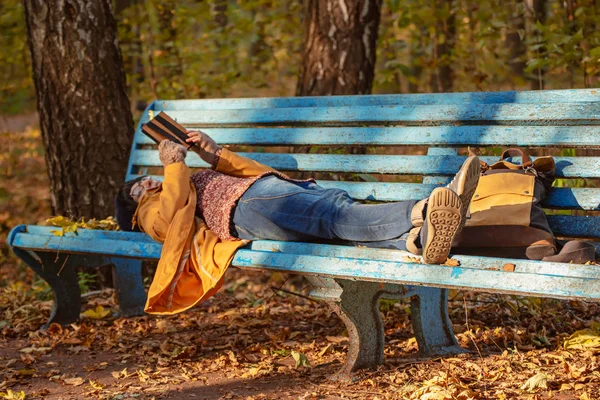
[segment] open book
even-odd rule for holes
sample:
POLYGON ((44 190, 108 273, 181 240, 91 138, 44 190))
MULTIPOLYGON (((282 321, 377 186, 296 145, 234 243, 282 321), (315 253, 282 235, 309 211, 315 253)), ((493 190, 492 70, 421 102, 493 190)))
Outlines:
POLYGON ((158 112, 152 120, 141 126, 142 132, 154 140, 157 144, 164 140, 169 140, 183 145, 189 149, 194 146, 194 143, 187 143, 188 136, 185 128, 180 125, 164 112, 158 112))

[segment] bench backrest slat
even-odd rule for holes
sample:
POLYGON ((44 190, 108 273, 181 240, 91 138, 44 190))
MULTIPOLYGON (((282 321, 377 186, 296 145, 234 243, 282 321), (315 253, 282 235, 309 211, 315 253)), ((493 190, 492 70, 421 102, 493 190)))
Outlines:
MULTIPOLYGON (((199 129, 213 137, 218 143, 226 145, 244 144, 265 145, 377 145, 386 146, 390 145, 445 146, 451 145, 491 146, 504 143, 520 146, 538 146, 569 147, 588 146, 600 148, 598 141, 600 137, 600 126, 492 126, 469 125, 465 126, 404 127, 351 127, 288 128, 206 128, 190 126, 187 129, 199 129)), ((139 145, 153 144, 152 140, 146 136, 142 136, 135 143, 139 145)))
MULTIPOLYGON (((283 171, 310 171, 388 174, 448 175, 454 174, 465 160, 465 156, 374 155, 305 154, 267 153, 249 153, 241 152, 240 154, 283 171)), ((556 173, 558 177, 579 178, 600 178, 600 157, 555 157, 557 168, 556 173)), ((136 165, 143 166, 155 166, 160 164, 157 151, 152 150, 141 150, 136 152, 133 160, 136 165)), ((193 168, 205 168, 209 165, 201 160, 197 154, 193 153, 186 158, 186 163, 193 168)), ((481 157, 482 161, 491 162, 497 161, 498 157, 481 157)))
POLYGON ((600 91, 596 89, 587 90, 555 90, 512 92, 486 92, 427 94, 381 95, 343 96, 268 98, 209 99, 191 100, 164 100, 156 101, 154 111, 170 111, 222 109, 241 109, 319 107, 348 107, 378 105, 418 104, 422 105, 475 103, 486 104, 493 104, 510 103, 514 104, 539 103, 600 102, 600 91))
POLYGON ((513 125, 559 124, 576 125, 600 124, 600 103, 571 103, 517 104, 506 103, 500 104, 421 105, 360 106, 356 107, 324 107, 248 109, 208 110, 169 111, 169 115, 183 125, 208 126, 238 125, 242 126, 263 125, 313 125, 317 124, 336 125, 347 125, 355 123, 394 124, 401 123, 419 125, 467 123, 482 123, 489 122, 495 124, 501 123, 513 125))

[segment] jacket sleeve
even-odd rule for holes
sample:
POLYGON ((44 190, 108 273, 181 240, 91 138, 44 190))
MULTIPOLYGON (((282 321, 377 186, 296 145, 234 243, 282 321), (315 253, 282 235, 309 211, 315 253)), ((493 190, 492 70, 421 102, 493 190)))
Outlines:
POLYGON ((164 168, 164 178, 161 191, 154 196, 158 196, 158 201, 149 201, 141 205, 138 212, 138 221, 142 230, 147 233, 155 240, 156 240, 164 243, 169 226, 177 211, 181 209, 186 205, 191 188, 190 185, 190 170, 184 162, 171 163, 164 168))
POLYGON ((274 172, 274 169, 255 161, 237 154, 223 147, 217 164, 215 170, 228 175, 239 177, 251 177, 259 175, 266 172, 274 172))

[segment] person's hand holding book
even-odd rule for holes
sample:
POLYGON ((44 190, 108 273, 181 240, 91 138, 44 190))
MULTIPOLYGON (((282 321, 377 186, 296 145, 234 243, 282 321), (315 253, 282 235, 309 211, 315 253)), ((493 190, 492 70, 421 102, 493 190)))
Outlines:
POLYGON ((208 135, 200 131, 187 131, 188 139, 185 141, 195 146, 190 148, 199 155, 203 160, 211 165, 214 163, 216 155, 215 155, 220 146, 208 135))

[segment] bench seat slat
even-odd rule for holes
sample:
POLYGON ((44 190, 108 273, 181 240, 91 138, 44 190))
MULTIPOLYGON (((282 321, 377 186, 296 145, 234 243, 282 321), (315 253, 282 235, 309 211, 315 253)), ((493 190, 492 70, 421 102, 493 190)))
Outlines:
MULTIPOLYGON (((259 240, 250 243, 249 249, 257 251, 304 255, 310 255, 322 257, 334 257, 350 259, 358 259, 406 262, 407 255, 413 258, 417 256, 405 251, 364 247, 295 242, 259 240)), ((593 265, 584 265, 557 263, 543 263, 531 260, 513 259, 459 255, 453 255, 452 257, 460 260, 462 268, 501 270, 506 263, 514 263, 516 267, 514 273, 538 273, 543 275, 575 277, 600 279, 600 267, 593 265)))
MULTIPOLYGON (((263 267, 297 273, 314 273, 318 275, 354 278, 396 283, 432 284, 436 286, 470 288, 475 288, 474 282, 486 282, 481 288, 496 292, 534 294, 548 294, 559 297, 579 297, 584 296, 600 300, 600 269, 594 266, 583 266, 554 263, 543 263, 526 260, 512 260, 465 256, 455 256, 461 263, 461 267, 451 267, 419 264, 405 261, 404 257, 410 254, 406 252, 375 249, 361 249, 351 246, 338 246, 314 244, 295 244, 290 242, 256 241, 251 244, 251 248, 239 250, 234 257, 233 265, 251 268, 263 267), (501 269, 505 262, 513 262, 516 266, 515 272, 494 271, 489 268, 501 269), (534 284, 531 274, 544 281, 542 285, 534 284)), ((55 251, 148 259, 159 259, 162 244, 109 239, 94 239, 75 236, 63 237, 18 233, 13 237, 11 245, 18 248, 42 251, 55 251)))
MULTIPOLYGON (((600 147, 600 126, 480 126, 472 125, 468 126, 408 127, 357 127, 283 128, 198 128, 213 138, 219 144, 266 145, 277 145, 281 146, 298 145, 360 145, 373 146, 382 145, 463 146, 469 145, 478 146, 495 146, 499 143, 517 146, 536 146, 569 147, 585 146, 600 147)), ((155 144, 148 136, 141 134, 136 139, 136 144, 140 145, 155 144)), ((192 125, 189 129, 196 129, 192 125)))
POLYGON ((11 246, 25 250, 48 251, 78 254, 89 254, 119 257, 126 257, 142 259, 152 259, 156 260, 160 258, 162 244, 153 241, 151 242, 115 239, 103 239, 68 236, 63 237, 38 235, 23 233, 19 233, 15 235, 11 246))
POLYGON ((551 103, 580 102, 600 102, 600 92, 596 89, 575 89, 573 90, 562 90, 488 92, 446 93, 426 94, 382 95, 347 96, 296 97, 278 98, 205 99, 193 100, 160 100, 153 103, 154 110, 178 111, 189 110, 282 108, 315 107, 339 107, 346 106, 350 107, 375 105, 420 104, 451 104, 474 103, 551 103))
MULTIPOLYGON (((435 175, 454 175, 467 157, 462 156, 390 155, 354 155, 320 154, 259 153, 245 153, 240 154, 281 171, 307 171, 340 172, 398 174, 435 175)), ((600 178, 600 157, 555 157, 557 168, 557 177, 588 178, 600 178)), ((132 157, 132 165, 141 166, 161 166, 157 150, 137 150, 132 157)), ((190 152, 186 159, 186 163, 193 168, 205 168, 209 165, 201 160, 197 154, 190 152)), ((480 157, 484 161, 490 163, 497 161, 499 157, 480 157)))
POLYGON ((502 104, 426 105, 410 105, 343 107, 319 107, 266 109, 214 110, 170 111, 169 115, 182 125, 232 125, 275 124, 283 125, 290 124, 326 124, 343 125, 360 122, 365 123, 395 123, 400 122, 424 125, 451 123, 469 123, 485 121, 491 121, 517 125, 562 125, 584 125, 600 123, 600 103, 540 104, 517 104, 506 103, 502 104))
MULTIPOLYGON (((526 272, 522 273, 514 273, 494 270, 467 268, 462 266, 454 267, 376 260, 330 257, 274 252, 264 252, 241 249, 235 254, 232 265, 253 269, 266 269, 327 277, 334 277, 393 283, 488 291, 498 293, 503 293, 548 296, 567 299, 584 298, 599 301, 600 297, 599 274, 586 278, 557 276, 526 272)), ((487 260, 481 257, 482 264, 487 260)), ((461 261, 463 257, 455 257, 461 261)))

